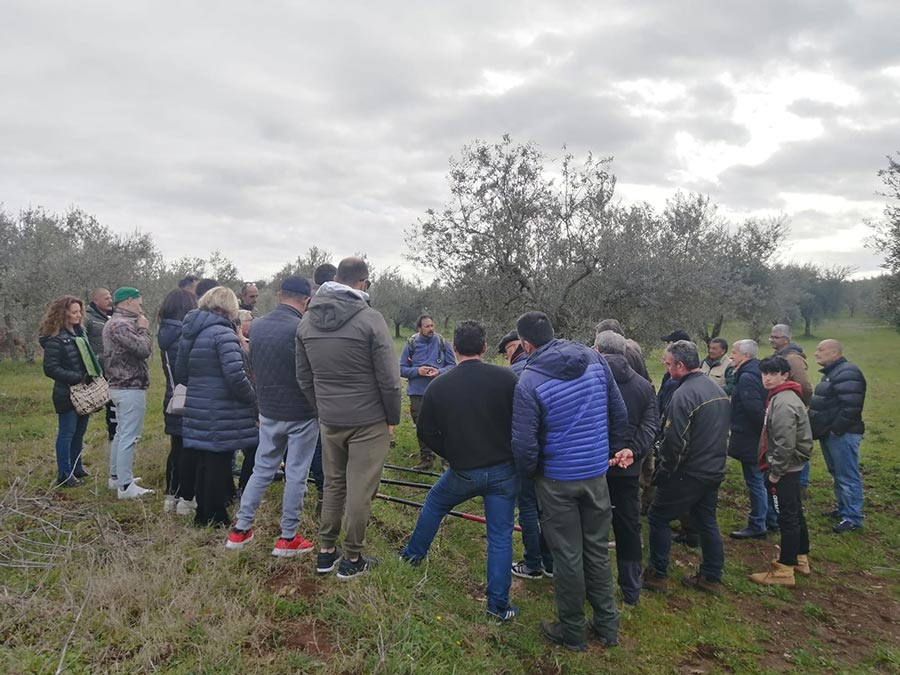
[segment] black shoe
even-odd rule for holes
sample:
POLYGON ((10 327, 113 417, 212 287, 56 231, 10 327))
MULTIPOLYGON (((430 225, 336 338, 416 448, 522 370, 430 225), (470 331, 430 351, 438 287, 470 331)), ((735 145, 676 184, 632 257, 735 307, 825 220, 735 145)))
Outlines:
POLYGON ((756 539, 766 539, 767 533, 765 530, 761 531, 752 530, 748 526, 740 530, 731 532, 730 537, 737 540, 756 539))
POLYGON ((79 479, 90 478, 90 474, 85 470, 77 471, 77 469, 74 473, 74 477, 79 479))
POLYGON ((512 563, 511 572, 514 576, 526 579, 540 579, 543 577, 543 573, 542 569, 532 570, 526 565, 525 561, 521 561, 513 564, 512 563))
MULTIPOLYGON (((588 627, 591 633, 600 641, 603 646, 609 648, 619 646, 617 635, 610 636, 606 634, 592 621, 588 623, 588 627)), ((636 605, 630 605, 635 607, 636 605)))
POLYGON ((73 476, 69 476, 66 478, 58 478, 58 482, 56 487, 61 488, 72 488, 81 486, 83 484, 81 480, 73 476))
POLYGON ((338 568, 337 578, 344 580, 358 576, 377 566, 379 561, 372 557, 367 557, 360 554, 356 561, 351 561, 345 557, 342 559, 338 568))
POLYGON ((697 548, 700 546, 699 537, 698 535, 688 534, 678 534, 673 537, 673 542, 683 544, 691 548, 697 548))
POLYGON ((777 524, 773 525, 767 525, 767 531, 770 532, 776 533, 780 532, 780 526, 777 524))
POLYGON ((540 629, 545 638, 554 643, 572 651, 581 652, 585 651, 587 648, 586 642, 576 643, 569 643, 564 640, 562 625, 558 622, 554 622, 547 620, 542 620, 540 624, 540 629))
POLYGON ((342 552, 340 548, 336 547, 333 552, 319 552, 317 555, 317 566, 316 571, 320 574, 326 574, 331 572, 338 566, 338 562, 341 560, 342 552))
POLYGON ((519 615, 520 611, 518 607, 509 605, 505 610, 497 611, 488 610, 487 613, 488 617, 500 624, 506 623, 514 620, 519 615))
POLYGON ((854 523, 846 519, 843 519, 831 528, 834 533, 841 533, 855 531, 860 530, 862 526, 854 523))
POLYGON ((826 511, 821 514, 824 517, 833 519, 840 520, 840 515, 838 509, 831 509, 833 510, 826 511))

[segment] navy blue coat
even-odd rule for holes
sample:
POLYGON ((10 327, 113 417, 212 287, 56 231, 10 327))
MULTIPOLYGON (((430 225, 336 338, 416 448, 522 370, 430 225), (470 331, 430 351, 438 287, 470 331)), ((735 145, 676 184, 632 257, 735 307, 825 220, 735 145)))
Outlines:
POLYGON ((754 358, 743 363, 735 372, 735 383, 731 398, 731 417, 730 430, 731 434, 728 450, 729 456, 743 462, 751 462, 755 465, 758 459, 758 451, 765 415, 767 393, 763 383, 758 359, 754 358))
POLYGON ((255 390, 244 369, 244 357, 233 324, 226 318, 210 311, 194 309, 185 316, 181 341, 174 371, 175 381, 187 385, 186 405, 182 419, 182 433, 185 447, 202 450, 224 452, 253 447, 258 443, 255 390))
POLYGON ((596 352, 580 344, 564 340, 553 340, 530 355, 517 385, 514 400, 512 435, 513 452, 521 475, 532 478, 537 472, 550 480, 575 481, 597 477, 606 473, 610 455, 627 446, 628 417, 624 401, 608 365, 596 352))
POLYGON ((179 349, 179 345, 182 334, 182 322, 172 319, 163 319, 160 325, 158 335, 158 342, 165 381, 165 390, 163 404, 163 410, 166 434, 172 436, 180 436, 182 432, 182 417, 178 415, 172 415, 165 412, 173 393, 173 384, 172 379, 179 349))

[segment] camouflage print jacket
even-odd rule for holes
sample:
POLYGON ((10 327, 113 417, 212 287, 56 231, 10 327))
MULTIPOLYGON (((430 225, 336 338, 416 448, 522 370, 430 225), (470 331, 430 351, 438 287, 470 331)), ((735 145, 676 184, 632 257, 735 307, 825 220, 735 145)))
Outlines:
POLYGON ((112 389, 147 389, 149 385, 149 369, 148 360, 152 352, 152 342, 148 329, 136 327, 137 314, 117 307, 112 317, 103 328, 104 355, 102 361, 105 375, 112 389))

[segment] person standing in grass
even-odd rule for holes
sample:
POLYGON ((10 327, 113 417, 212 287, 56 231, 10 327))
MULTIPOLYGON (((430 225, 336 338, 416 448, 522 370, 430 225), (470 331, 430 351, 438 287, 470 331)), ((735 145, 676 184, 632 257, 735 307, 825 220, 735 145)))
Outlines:
POLYGON ((152 494, 153 490, 140 487, 132 474, 135 447, 142 431, 146 409, 149 384, 149 361, 152 351, 152 340, 149 333, 149 321, 142 311, 142 298, 138 289, 131 287, 120 287, 113 293, 114 309, 113 316, 103 328, 104 357, 103 363, 110 390, 110 396, 115 407, 117 421, 116 434, 110 446, 110 488, 117 488, 118 499, 132 499, 152 494))
POLYGON ((832 528, 835 534, 858 530, 862 527, 863 513, 863 490, 862 479, 859 469, 859 448, 865 429, 862 417, 867 385, 865 378, 859 368, 844 358, 842 343, 833 339, 825 339, 818 344, 815 354, 816 361, 822 368, 823 377, 815 389, 810 406, 809 414, 813 437, 819 440, 829 473, 833 476, 836 507, 827 514, 839 521, 832 528))
POLYGON ((311 287, 306 277, 291 275, 282 280, 276 308, 268 314, 252 322, 250 330, 250 359, 255 381, 259 411, 259 439, 252 473, 243 489, 238 516, 224 546, 229 549, 240 549, 253 540, 252 524, 265 492, 273 481, 284 457, 285 473, 280 537, 276 541, 271 555, 278 557, 290 557, 313 550, 314 544, 297 533, 309 473, 320 429, 316 415, 300 388, 295 375, 296 353, 296 332, 310 299, 311 287))
MULTIPOLYGON (((407 392, 410 404, 410 412, 413 424, 417 424, 424 394, 430 383, 441 374, 447 372, 456 365, 451 344, 447 344, 443 337, 435 332, 433 317, 423 314, 416 321, 417 332, 408 338, 400 357, 400 375, 408 380, 407 392)), ((434 452, 419 438, 420 461, 415 468, 421 470, 430 470, 434 461, 434 452)))
POLYGON ((412 535, 399 555, 416 566, 424 559, 444 517, 460 503, 478 496, 483 497, 487 535, 487 614, 501 623, 514 619, 520 610, 509 604, 514 512, 519 483, 510 442, 513 399, 517 378, 509 369, 483 363, 482 357, 486 349, 486 333, 483 325, 476 321, 461 321, 454 329, 453 348, 458 360, 458 366, 430 384, 424 394, 417 430, 419 438, 449 463, 450 467, 429 491, 412 535))
POLYGON ((82 327, 83 303, 79 298, 67 294, 51 302, 40 324, 39 341, 44 352, 43 365, 44 374, 54 381, 52 399, 59 423, 56 442, 57 486, 65 488, 78 487, 87 475, 82 462, 83 440, 91 415, 78 415, 70 401, 70 387, 102 374, 98 361, 92 350, 82 327))
POLYGON ((721 581, 724 565, 724 551, 716 516, 719 487, 726 477, 727 444, 730 416, 730 401, 724 390, 702 374, 696 345, 686 340, 678 340, 668 345, 663 355, 663 362, 671 379, 677 383, 665 414, 657 468, 654 476, 657 492, 648 513, 649 535, 648 564, 643 573, 642 587, 653 592, 667 593, 669 560, 672 538, 670 522, 689 513, 698 533, 702 554, 699 573, 682 579, 683 586, 715 595, 721 595, 724 591, 721 581))
POLYGON ((543 620, 539 626, 545 639, 575 651, 585 651, 588 626, 606 647, 618 644, 619 614, 615 604, 608 539, 612 515, 606 474, 609 466, 629 467, 633 461, 633 453, 627 446, 628 419, 625 404, 608 365, 595 351, 575 342, 554 339, 553 326, 545 313, 533 311, 520 316, 516 329, 529 358, 515 390, 512 444, 518 470, 523 477, 534 478, 544 534, 553 556, 558 621, 543 620), (586 598, 595 613, 588 624, 585 619, 584 604, 586 598))
POLYGON ((750 574, 752 582, 764 585, 795 585, 795 571, 808 576, 811 572, 808 557, 810 545, 800 492, 800 476, 812 452, 813 440, 807 412, 802 399, 802 385, 790 380, 791 365, 783 356, 769 356, 760 362, 763 384, 768 393, 764 425, 759 445, 759 467, 765 474, 768 491, 774 495, 781 537, 780 557, 772 563, 769 571, 750 574))
MULTIPOLYGON (((102 336, 103 328, 112 316, 113 308, 113 296, 107 288, 99 287, 92 292, 91 300, 85 310, 84 327, 87 339, 94 353, 101 363, 103 359, 103 341, 102 336)), ((110 400, 105 407, 105 420, 107 428, 107 432, 109 443, 114 439, 116 430, 116 421, 115 408, 110 400)))
POLYGON ((353 578, 377 565, 376 558, 363 555, 365 536, 373 498, 377 490, 388 451, 393 427, 399 423, 401 402, 400 379, 393 342, 384 317, 368 305, 368 265, 360 257, 349 257, 341 261, 334 281, 324 283, 313 298, 297 330, 296 373, 301 389, 319 418, 322 437, 325 490, 321 519, 316 567, 318 573, 326 574, 338 567, 338 579, 353 578), (343 524, 345 529, 344 554, 336 544, 343 524))

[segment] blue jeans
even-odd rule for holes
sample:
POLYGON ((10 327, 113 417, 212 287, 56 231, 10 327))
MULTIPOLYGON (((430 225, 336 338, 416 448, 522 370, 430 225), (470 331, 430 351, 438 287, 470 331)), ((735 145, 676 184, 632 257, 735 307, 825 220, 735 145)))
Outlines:
POLYGON ((799 482, 800 486, 808 487, 809 483, 810 469, 810 461, 806 461, 800 473, 799 482))
POLYGON ((133 475, 132 471, 135 446, 141 434, 147 404, 146 397, 146 390, 138 389, 110 389, 110 396, 115 407, 117 422, 116 434, 110 445, 110 476, 117 480, 117 484, 121 489, 131 483, 133 475))
POLYGON ((750 501, 750 511, 748 517, 748 528, 757 532, 764 532, 769 528, 774 529, 778 527, 778 519, 771 496, 767 489, 764 474, 754 462, 741 462, 744 480, 747 487, 750 501))
POLYGON ((519 487, 519 478, 512 462, 463 471, 451 468, 444 472, 428 493, 414 530, 402 553, 403 557, 412 560, 424 559, 445 515, 461 503, 478 496, 483 496, 487 534, 487 610, 499 614, 509 608, 509 591, 511 583, 512 549, 512 535, 514 523, 514 510, 519 487))
POLYGON ((281 537, 291 539, 296 535, 310 468, 319 431, 319 424, 316 418, 298 421, 284 421, 272 419, 259 415, 259 441, 256 451, 253 471, 243 491, 236 523, 238 529, 249 529, 266 490, 273 481, 283 457, 285 458, 285 480, 282 503, 281 537))
POLYGON ((540 510, 535 491, 535 484, 532 478, 522 478, 518 498, 518 517, 524 549, 524 561, 528 569, 532 571, 538 571, 542 568, 552 573, 553 567, 553 559, 542 533, 539 520, 540 510))
POLYGON ((857 525, 862 525, 863 492, 861 475, 859 471, 859 449, 862 438, 861 434, 846 433, 841 435, 830 434, 820 441, 823 454, 829 473, 833 476, 835 498, 839 516, 857 525))
POLYGON ((83 440, 89 421, 89 415, 80 416, 72 410, 67 412, 58 414, 59 428, 56 443, 57 481, 61 482, 76 474, 84 473, 81 457, 83 448, 83 440))
POLYGON ((695 525, 700 538, 702 556, 699 573, 710 579, 720 582, 724 565, 724 550, 716 518, 716 514, 719 485, 709 485, 689 476, 680 476, 676 474, 657 486, 656 497, 648 512, 649 534, 649 564, 660 577, 667 578, 672 534, 669 522, 681 518, 682 514, 689 512, 695 521, 695 525))

